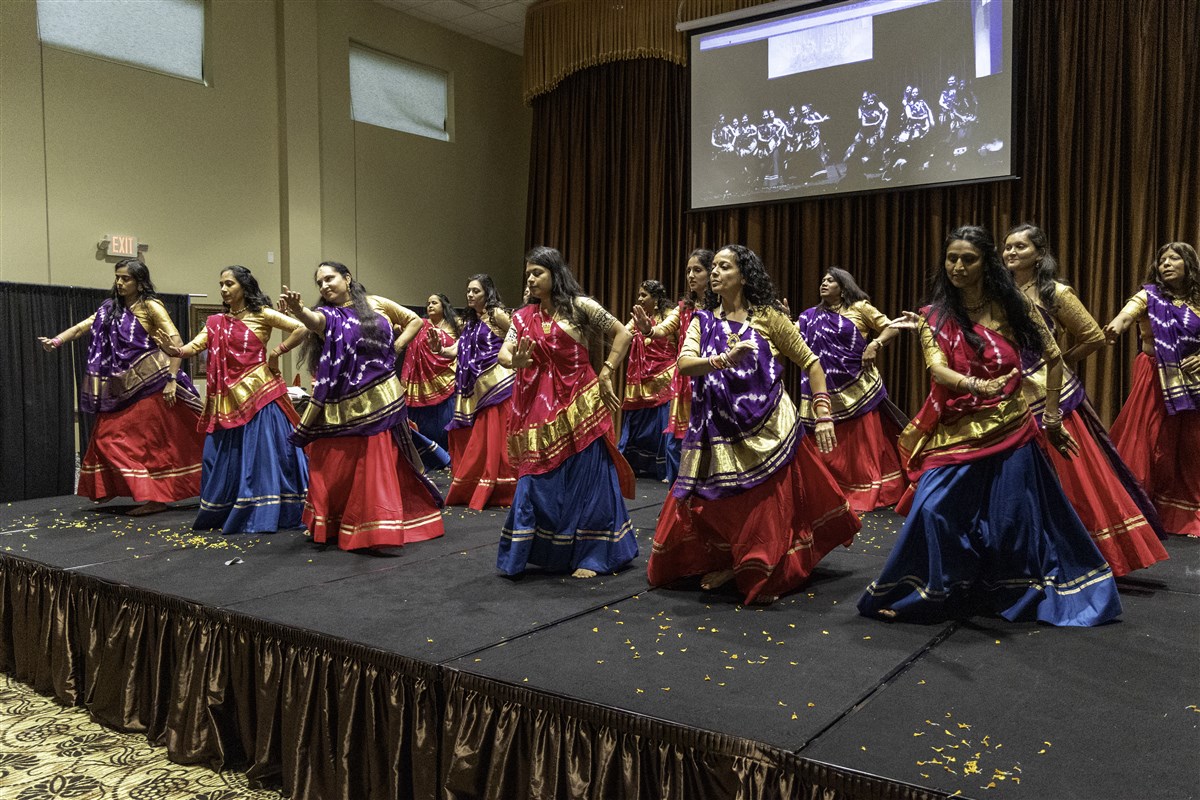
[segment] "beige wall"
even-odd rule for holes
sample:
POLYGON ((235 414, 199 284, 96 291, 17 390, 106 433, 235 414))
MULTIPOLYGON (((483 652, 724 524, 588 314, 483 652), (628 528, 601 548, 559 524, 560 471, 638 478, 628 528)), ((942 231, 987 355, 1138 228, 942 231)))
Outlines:
POLYGON ((422 303, 430 291, 445 291, 458 302, 469 273, 506 268, 513 274, 500 285, 512 297, 518 286, 523 237, 530 115, 521 102, 519 57, 416 20, 373 2, 325 0, 210 0, 205 64, 208 86, 37 45, 34 0, 1 0, 0 13, 0 280, 108 286, 113 259, 99 257, 95 244, 105 232, 132 233, 151 246, 146 256, 160 290, 213 295, 218 267, 237 262, 252 268, 269 294, 288 281, 310 290, 315 261, 332 257, 351 265, 372 291, 406 303, 422 303), (348 40, 450 72, 454 134, 451 142, 437 142, 353 122, 349 119, 348 40))

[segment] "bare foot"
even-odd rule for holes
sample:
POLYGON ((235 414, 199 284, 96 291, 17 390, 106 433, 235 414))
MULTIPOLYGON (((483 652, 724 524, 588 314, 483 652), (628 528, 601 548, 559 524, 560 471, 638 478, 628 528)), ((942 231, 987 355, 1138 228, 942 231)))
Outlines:
POLYGON ((701 581, 701 588, 707 591, 718 588, 732 580, 735 576, 734 570, 729 569, 710 572, 704 575, 701 581))
POLYGON ((598 574, 595 571, 583 568, 578 568, 572 573, 572 577, 583 579, 594 578, 598 574))
POLYGON ((127 516, 133 516, 137 517, 150 515, 164 511, 168 508, 166 504, 152 501, 134 508, 127 512, 127 516))
POLYGON ((894 619, 897 617, 897 613, 893 609, 887 608, 878 610, 878 616, 888 619, 894 619))

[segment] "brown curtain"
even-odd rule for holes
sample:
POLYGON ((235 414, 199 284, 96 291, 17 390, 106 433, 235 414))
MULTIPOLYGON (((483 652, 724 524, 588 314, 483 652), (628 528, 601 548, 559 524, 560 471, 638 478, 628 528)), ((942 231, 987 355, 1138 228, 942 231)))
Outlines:
MULTIPOLYGON (((1124 0, 1120 2, 1053 1, 1016 3, 1016 181, 915 190, 692 213, 686 211, 687 69, 657 58, 617 61, 578 71, 535 100, 527 242, 561 247, 589 293, 623 317, 640 281, 653 276, 679 292, 684 256, 695 247, 741 242, 760 253, 795 312, 816 303, 820 270, 833 263, 849 268, 885 314, 913 308, 920 302, 929 270, 937 266, 943 237, 954 225, 979 222, 1000 235, 1015 223, 1030 220, 1046 228, 1067 280, 1103 326, 1141 281, 1157 247, 1167 240, 1200 241, 1200 59, 1187 43, 1200 41, 1200 5, 1186 0, 1124 0)), ((1126 394, 1135 344, 1132 337, 1090 359, 1080 370, 1101 417, 1110 423, 1126 394)), ((882 357, 886 381, 897 404, 912 413, 928 390, 918 350, 906 340, 882 357)), ((540 43, 527 40, 532 53, 540 43)))
POLYGON ((357 800, 380 797, 433 798, 439 796, 439 753, 442 731, 438 667, 344 641, 0 555, 0 669, 67 704, 85 706, 95 719, 120 731, 144 733, 152 743, 165 746, 174 762, 245 769, 253 786, 278 786, 295 800, 357 800))

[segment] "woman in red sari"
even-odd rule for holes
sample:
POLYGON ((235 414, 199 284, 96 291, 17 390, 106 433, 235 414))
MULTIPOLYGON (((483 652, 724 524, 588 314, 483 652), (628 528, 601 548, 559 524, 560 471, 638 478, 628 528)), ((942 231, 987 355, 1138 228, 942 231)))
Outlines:
POLYGON ((633 497, 634 476, 616 447, 612 416, 621 406, 611 379, 632 338, 625 326, 581 290, 557 249, 536 246, 525 256, 525 273, 531 303, 516 311, 498 361, 516 371, 509 434, 509 450, 519 476, 513 503, 505 523, 496 566, 503 575, 519 575, 532 563, 552 572, 571 572, 574 577, 589 578, 621 569, 639 553, 636 538, 622 495, 633 497), (588 342, 603 342, 608 335, 614 339, 599 375, 593 370, 588 355, 588 342))
MULTIPOLYGON (((690 254, 685 267, 685 278, 686 290, 683 297, 661 322, 656 323, 636 305, 633 310, 634 325, 643 336, 656 340, 665 339, 674 342, 678 340, 680 349, 696 308, 704 301, 714 254, 710 249, 696 249, 690 254)), ((666 482, 673 483, 678 473, 683 440, 688 430, 692 389, 692 379, 676 370, 672 386, 672 392, 668 416, 667 433, 671 434, 668 440, 666 482)))
POLYGON ((1103 330, 1110 344, 1136 322, 1142 351, 1136 357, 1130 394, 1112 427, 1111 436, 1118 451, 1150 495, 1168 532, 1200 537, 1200 261, 1194 248, 1185 242, 1171 242, 1161 247, 1144 286, 1103 330))
POLYGON ((1075 365, 1104 344, 1104 334, 1069 286, 1054 279, 1058 264, 1049 249, 1046 234, 1036 226, 1026 223, 1013 228, 1006 237, 1003 253, 1006 266, 1023 295, 1037 308, 1058 342, 1064 364, 1059 406, 1063 426, 1079 444, 1079 454, 1065 459, 1046 439, 1044 415, 1048 369, 1044 359, 1032 357, 1023 363, 1022 392, 1041 428, 1038 440, 1058 475, 1064 492, 1117 577, 1168 558, 1154 527, 1159 526, 1157 511, 1115 449, 1091 405, 1074 370, 1075 365))
POLYGON ((783 310, 759 256, 742 245, 730 245, 715 254, 705 306, 693 315, 677 366, 693 383, 691 415, 677 478, 659 516, 647 572, 651 586, 665 585, 687 576, 701 575, 701 589, 711 590, 733 581, 746 603, 766 604, 803 584, 823 557, 840 545, 849 545, 861 524, 818 454, 834 449, 836 438, 821 365, 783 310), (794 403, 783 386, 785 358, 808 372, 819 414, 813 436, 807 436, 794 403))
POLYGON ((1063 457, 1078 453, 1078 445, 1062 424, 1058 404, 1062 381, 1062 360, 1055 339, 1004 268, 989 231, 975 225, 953 230, 945 240, 943 262, 931 275, 931 301, 919 315, 908 313, 895 324, 918 329, 932 384, 927 400, 900 437, 901 454, 915 488, 901 534, 879 576, 858 600, 861 615, 933 623, 988 612, 1012 621, 1039 621, 1058 626, 1092 626, 1111 620, 1122 612, 1112 572, 1062 492, 1053 468, 1036 442, 1040 430, 1020 390, 1023 353, 1046 360, 1045 436, 1063 457))
MULTIPOLYGON (((622 402, 622 428, 618 447, 637 475, 665 481, 667 474, 667 449, 674 436, 667 429, 676 370, 677 346, 671 338, 655 338, 640 335, 634 318, 627 325, 632 337, 627 366, 624 398, 622 402)), ((635 307, 654 323, 663 322, 668 303, 666 290, 660 282, 648 279, 641 284, 635 307)))
POLYGON ((86 371, 80 399, 80 411, 96 415, 96 423, 81 464, 77 493, 100 503, 122 495, 141 503, 128 513, 139 516, 166 510, 166 503, 199 495, 203 436, 196 428, 201 402, 178 357, 169 357, 159 348, 175 348, 183 342, 157 294, 146 265, 135 258, 117 262, 112 295, 93 315, 52 338, 38 337, 47 352, 90 332, 86 371))
POLYGON ((405 351, 401 377, 405 390, 410 420, 423 441, 417 442, 426 469, 440 469, 449 466, 447 427, 454 416, 455 359, 446 352, 454 343, 460 332, 459 320, 449 299, 443 294, 431 294, 427 300, 426 308, 427 316, 423 321, 421 331, 405 351), (442 352, 434 353, 430 344, 430 336, 437 338, 442 352))
POLYGON ((296 346, 305 337, 302 324, 276 311, 249 269, 236 264, 221 271, 218 282, 225 313, 209 315, 204 331, 172 354, 188 359, 208 349, 206 404, 199 426, 206 432, 199 512, 193 525, 194 529, 220 529, 226 534, 267 532, 300 527, 308 479, 307 462, 302 451, 287 442, 299 419, 291 403, 277 365, 278 356, 296 346), (274 328, 286 334, 285 342, 268 352, 266 347, 274 328))
POLYGON ((496 360, 511 322, 490 276, 482 273, 469 278, 466 293, 466 309, 460 335, 456 343, 444 347, 436 331, 426 334, 430 349, 435 354, 457 359, 456 365, 454 413, 448 431, 453 479, 445 501, 449 505, 465 505, 477 511, 489 506, 510 506, 518 477, 508 457, 506 440, 510 413, 513 372, 496 360))

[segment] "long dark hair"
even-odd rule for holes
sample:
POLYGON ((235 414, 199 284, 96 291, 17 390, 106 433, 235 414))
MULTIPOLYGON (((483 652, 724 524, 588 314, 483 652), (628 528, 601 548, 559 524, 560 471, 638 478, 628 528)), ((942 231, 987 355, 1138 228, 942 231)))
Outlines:
MULTIPOLYGON (((474 281, 480 283, 485 295, 485 308, 489 313, 494 309, 504 309, 503 303, 490 275, 483 273, 479 273, 469 277, 467 283, 474 281)), ((465 324, 477 322, 481 319, 478 314, 469 304, 464 311, 465 324)))
MULTIPOLYGON (((360 322, 360 341, 365 341, 368 347, 381 350, 392 345, 393 333, 390 325, 369 304, 367 290, 359 281, 353 280, 349 268, 342 263, 331 261, 322 261, 314 271, 314 276, 323 267, 332 268, 349 281, 349 292, 353 309, 360 322)), ((302 343, 301 361, 312 375, 316 373, 323 346, 322 339, 310 331, 302 343)), ((315 305, 319 306, 334 306, 322 296, 315 305)))
POLYGON ((640 288, 644 289, 650 297, 654 298, 656 311, 659 316, 664 314, 668 306, 668 295, 665 287, 661 282, 651 279, 643 281, 640 285, 640 288))
POLYGON ((1056 275, 1058 266, 1057 261, 1049 249, 1047 236, 1041 228, 1031 223, 1026 222, 1012 228, 1004 237, 1005 243, 1009 237, 1019 233, 1025 233, 1040 255, 1034 270, 1034 278, 1042 307, 1052 311, 1056 303, 1056 275))
POLYGON ((860 301, 869 301, 869 296, 856 282, 848 271, 838 266, 830 266, 823 271, 822 275, 832 277, 839 286, 841 291, 841 305, 848 306, 860 301))
POLYGON ((601 341, 608 331, 598 330, 583 308, 576 302, 576 298, 587 296, 566 263, 560 251, 546 246, 536 246, 525 254, 524 263, 541 266, 551 273, 551 290, 550 305, 557 313, 566 318, 591 341, 601 341))
POLYGON ((1165 297, 1178 299, 1193 303, 1200 303, 1200 260, 1195 249, 1190 244, 1183 242, 1170 242, 1160 247, 1148 273, 1146 283, 1154 283, 1165 297), (1164 253, 1171 249, 1181 256, 1185 266, 1184 285, 1182 293, 1177 294, 1164 284, 1158 276, 1158 264, 1164 253))
MULTIPOLYGON (((245 306, 253 312, 259 312, 265 307, 271 307, 272 301, 261 289, 256 279, 248 268, 240 265, 231 265, 220 270, 219 275, 227 271, 231 272, 233 277, 242 287, 245 306)), ((226 312, 231 310, 229 304, 222 302, 226 312)))
POLYGON ((444 294, 438 292, 436 296, 441 304, 444 321, 449 324, 456 337, 460 335, 462 325, 457 313, 448 297, 444 294))
MULTIPOLYGON (((744 280, 743 292, 748 306, 752 311, 757 308, 770 307, 784 313, 784 307, 777 297, 775 288, 760 257, 753 251, 743 245, 729 244, 720 249, 731 251, 735 257, 735 262, 744 280)), ((711 289, 711 285, 705 289, 705 309, 714 310, 720 306, 721 300, 711 289)))
POLYGON ((945 269, 945 253, 951 243, 959 240, 967 242, 980 251, 983 268, 982 291, 987 299, 1001 306, 1019 348, 1024 351, 1042 353, 1043 347, 1040 329, 1030 315, 1029 303, 1017 287, 1010 273, 1003 265, 990 232, 980 226, 960 226, 950 232, 944 241, 942 260, 931 273, 929 284, 929 302, 932 316, 936 316, 935 330, 939 330, 947 318, 955 319, 969 344, 981 355, 984 344, 982 337, 975 333, 960 291, 951 284, 945 269))
MULTIPOLYGON (((158 298, 158 294, 151 279, 149 270, 146 264, 137 258, 128 258, 117 262, 114 266, 114 272, 121 267, 125 267, 130 276, 137 282, 139 290, 138 300, 145 301, 158 298)), ((126 306, 122 297, 117 290, 115 281, 110 295, 118 312, 124 310, 126 306)))
POLYGON ((693 307, 700 303, 704 298, 693 294, 689 288, 687 288, 686 264, 694 258, 698 259, 704 267, 706 271, 711 271, 713 259, 715 254, 712 250, 701 248, 697 248, 691 252, 685 262, 685 279, 684 284, 685 288, 681 298, 682 301, 693 307))

